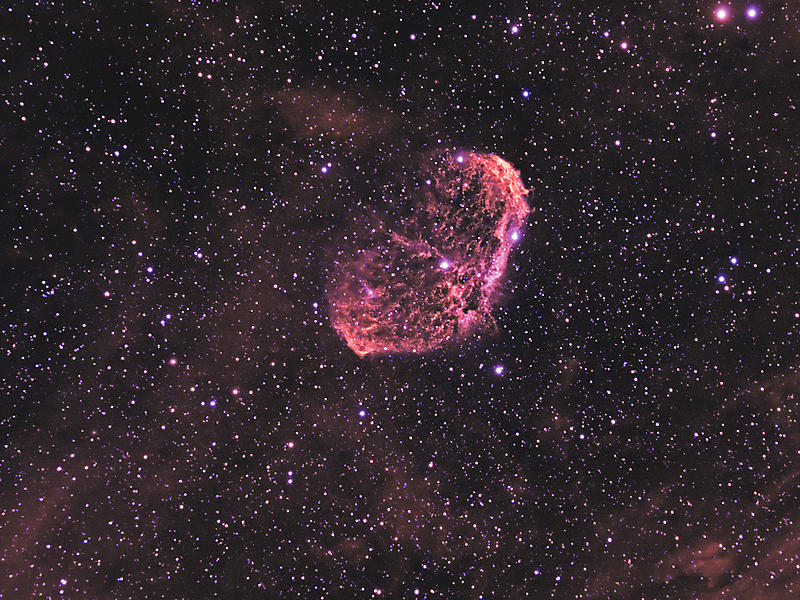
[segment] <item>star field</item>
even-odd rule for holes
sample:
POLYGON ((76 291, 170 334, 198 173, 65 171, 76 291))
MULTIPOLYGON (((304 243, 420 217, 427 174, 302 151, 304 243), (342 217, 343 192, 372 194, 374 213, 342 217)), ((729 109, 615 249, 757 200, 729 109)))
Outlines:
MULTIPOLYGON (((589 6, 560 3, 320 3, 84 2, 68 8, 49 2, 15 2, 0 11, 0 165, 5 201, 0 204, 0 598, 414 598, 441 599, 788 600, 800 596, 800 145, 800 8, 789 2, 666 2, 589 6), (506 233, 507 261, 492 306, 492 326, 418 354, 356 355, 332 324, 329 282, 357 244, 388 227, 409 227, 407 173, 418 157, 437 150, 500 156, 518 171, 531 213, 506 233)), ((456 278, 464 258, 446 252, 431 259, 431 279, 456 278)), ((381 289, 361 279, 346 288, 370 301, 381 289)), ((394 310, 392 339, 407 345, 394 310)), ((392 284, 399 269, 372 269, 392 284)), ((447 234, 479 230, 468 219, 447 234)))

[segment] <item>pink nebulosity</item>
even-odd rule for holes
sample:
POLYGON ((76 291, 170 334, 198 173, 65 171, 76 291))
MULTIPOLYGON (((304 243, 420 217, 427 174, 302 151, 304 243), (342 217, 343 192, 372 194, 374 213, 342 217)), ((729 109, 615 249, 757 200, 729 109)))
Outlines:
POLYGON ((423 353, 494 326, 491 310, 497 302, 510 253, 530 210, 526 202, 527 193, 516 170, 506 161, 494 155, 464 152, 456 154, 441 151, 422 156, 414 181, 404 187, 411 190, 410 214, 390 224, 387 217, 372 225, 368 239, 360 241, 355 252, 333 270, 328 288, 332 324, 351 349, 360 356, 396 353, 423 353))

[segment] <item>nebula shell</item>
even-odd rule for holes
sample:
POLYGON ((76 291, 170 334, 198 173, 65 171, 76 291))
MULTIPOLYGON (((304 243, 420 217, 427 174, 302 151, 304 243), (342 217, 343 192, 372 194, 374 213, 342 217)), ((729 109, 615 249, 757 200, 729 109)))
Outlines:
POLYGON ((406 196, 393 203, 394 209, 355 224, 349 236, 351 243, 349 250, 341 250, 328 282, 327 290, 331 322, 350 348, 359 356, 399 353, 425 353, 493 328, 492 310, 498 301, 510 252, 519 239, 530 209, 526 201, 528 191, 522 183, 519 172, 497 155, 468 152, 437 151, 421 156, 399 187, 406 196))

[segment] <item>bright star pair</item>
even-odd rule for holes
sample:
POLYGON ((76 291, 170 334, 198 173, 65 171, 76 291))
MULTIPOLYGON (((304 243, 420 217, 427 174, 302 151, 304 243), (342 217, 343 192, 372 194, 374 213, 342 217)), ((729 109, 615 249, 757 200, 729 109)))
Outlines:
MULTIPOLYGON (((732 9, 728 6, 723 5, 717 7, 714 12, 714 15, 717 21, 725 22, 731 19, 732 15, 732 9)), ((745 14, 748 19, 753 20, 759 17, 760 13, 759 7, 755 5, 751 5, 746 8, 745 14)))

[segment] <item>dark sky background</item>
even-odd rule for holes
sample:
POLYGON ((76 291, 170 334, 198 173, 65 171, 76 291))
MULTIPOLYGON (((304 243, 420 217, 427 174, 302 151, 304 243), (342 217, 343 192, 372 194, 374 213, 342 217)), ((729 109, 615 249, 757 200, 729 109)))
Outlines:
POLYGON ((0 16, 0 334, 0 598, 442 598, 788 600, 800 596, 800 229, 799 187, 800 9, 794 2, 717 3, 663 1, 589 7, 583 3, 451 3, 249 2, 240 4, 174 1, 11 4, 0 16), (510 260, 496 330, 425 355, 358 358, 330 326, 325 289, 342 232, 359 228, 363 214, 387 202, 381 187, 419 153, 441 147, 496 153, 519 169, 534 211, 510 260))

